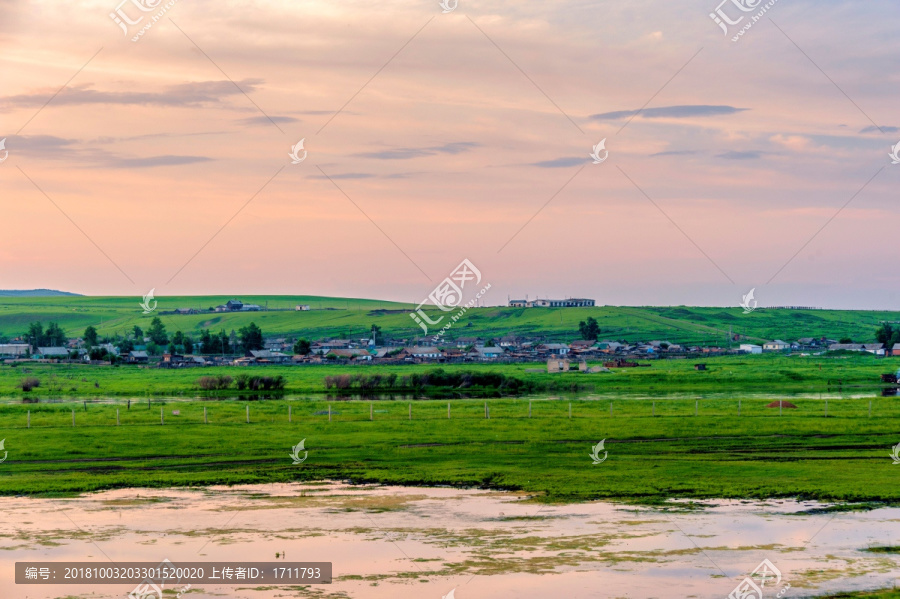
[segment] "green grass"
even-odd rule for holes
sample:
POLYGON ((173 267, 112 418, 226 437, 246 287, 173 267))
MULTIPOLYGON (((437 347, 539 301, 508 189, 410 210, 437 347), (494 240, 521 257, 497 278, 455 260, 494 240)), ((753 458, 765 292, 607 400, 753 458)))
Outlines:
POLYGON ((840 593, 839 594, 823 596, 818 597, 817 599, 900 599, 900 590, 896 589, 886 589, 878 591, 872 591, 840 593))
MULTIPOLYGON (((900 364, 900 360, 877 358, 869 354, 848 356, 786 356, 766 354, 753 356, 733 356, 695 360, 658 360, 649 362, 650 367, 615 369, 612 373, 583 374, 576 371, 556 374, 526 372, 530 370, 546 368, 544 364, 487 364, 483 363, 450 365, 330 365, 270 366, 259 368, 216 367, 212 368, 165 369, 132 366, 107 366, 30 364, 14 367, 0 367, 0 398, 33 398, 119 396, 207 396, 212 394, 198 390, 197 379, 202 376, 223 375, 233 376, 243 373, 286 377, 288 394, 319 394, 325 392, 324 379, 328 375, 351 374, 396 374, 400 376, 426 372, 440 366, 448 371, 495 371, 534 383, 539 388, 557 391, 583 391, 601 393, 627 393, 660 396, 675 393, 721 394, 736 396, 742 392, 778 394, 807 393, 854 393, 865 392, 875 395, 881 386, 879 375, 884 372, 894 372, 900 364), (18 387, 25 377, 37 377, 42 385, 28 394, 18 387), (696 371, 693 364, 699 360, 708 364, 708 371, 696 371)), ((217 392, 219 396, 236 395, 236 390, 217 392)))
POLYGON ((792 497, 845 501, 899 502, 900 492, 888 452, 899 440, 896 424, 900 409, 894 400, 874 399, 872 419, 867 416, 868 399, 832 401, 825 419, 820 400, 796 400, 799 410, 766 409, 767 400, 743 399, 740 419, 734 399, 701 400, 697 417, 694 400, 657 400, 655 418, 651 400, 614 400, 611 417, 608 400, 572 400, 573 418, 568 417, 569 400, 533 400, 530 419, 527 399, 489 399, 490 419, 484 419, 484 401, 455 400, 447 420, 447 401, 211 401, 191 401, 145 404, 90 404, 85 412, 80 402, 0 406, 0 430, 10 457, 0 465, 0 494, 55 495, 120 487, 157 487, 333 479, 409 485, 449 485, 522 490, 550 502, 616 499, 654 503, 669 498, 749 498, 792 497), (310 457, 303 465, 292 465, 288 452, 303 438, 310 457), (591 465, 590 448, 603 438, 610 457, 601 465, 591 465), (31 429, 26 428, 26 410, 31 410, 31 429), (245 423, 246 406, 250 406, 251 424, 245 423), (160 407, 165 411, 165 425, 160 425, 160 407), (205 406, 210 423, 202 423, 205 406), (121 425, 115 426, 117 407, 121 425), (290 404, 293 422, 287 422, 290 404))
MULTIPOLYGON (((447 341, 464 336, 498 336, 512 334, 571 340, 577 338, 578 322, 592 316, 598 320, 604 338, 634 341, 658 339, 681 343, 727 345, 728 330, 757 342, 778 338, 793 340, 802 337, 850 337, 858 342, 874 341, 874 332, 881 321, 900 321, 900 311, 795 310, 759 309, 745 316, 740 308, 661 307, 608 307, 558 309, 493 307, 472 309, 447 334, 447 341)), ((308 296, 239 296, 243 301, 286 311, 246 313, 206 313, 195 315, 161 315, 169 331, 197 332, 201 328, 236 330, 254 321, 268 334, 315 338, 330 336, 364 337, 372 324, 378 324, 391 337, 412 339, 423 333, 409 316, 410 304, 361 299, 308 296), (309 304, 313 309, 307 312, 293 311, 296 304, 309 304)), ((88 325, 95 325, 102 335, 124 334, 136 324, 145 329, 157 314, 143 315, 139 306, 140 297, 93 297, 7 298, 0 298, 0 332, 9 336, 24 333, 32 320, 57 321, 72 336, 80 336, 88 325)), ((228 301, 229 296, 158 297, 158 311, 170 311, 184 306, 204 310, 228 301)))

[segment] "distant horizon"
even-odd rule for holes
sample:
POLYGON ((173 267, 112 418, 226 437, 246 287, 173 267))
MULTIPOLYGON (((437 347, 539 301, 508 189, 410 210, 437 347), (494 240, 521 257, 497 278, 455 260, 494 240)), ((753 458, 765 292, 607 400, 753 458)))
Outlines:
MULTIPOLYGON (((366 301, 392 303, 403 305, 418 305, 419 301, 409 301, 371 297, 311 294, 290 294, 250 292, 248 293, 219 293, 168 295, 155 295, 157 300, 168 298, 226 298, 239 300, 243 297, 260 298, 315 298, 351 301, 366 301)), ((113 298, 129 299, 140 296, 122 295, 84 294, 48 288, 24 290, 0 289, 0 300, 19 297, 28 298, 113 298), (37 294, 33 292, 49 292, 45 294, 37 294)), ((840 311, 900 312, 900 309, 880 308, 838 308, 796 304, 790 305, 759 305, 753 310, 776 309, 800 309, 840 311)), ((625 303, 615 304, 598 304, 594 308, 613 307, 678 308, 676 307, 698 308, 740 309, 740 306, 689 304, 629 304, 625 303)), ((571 299, 575 296, 555 295, 546 296, 542 295, 533 297, 529 294, 529 299, 571 299)), ((509 307, 507 303, 498 304, 486 303, 482 307, 509 307)), ((544 310, 561 309, 569 310, 574 308, 553 308, 536 307, 524 309, 544 310)))

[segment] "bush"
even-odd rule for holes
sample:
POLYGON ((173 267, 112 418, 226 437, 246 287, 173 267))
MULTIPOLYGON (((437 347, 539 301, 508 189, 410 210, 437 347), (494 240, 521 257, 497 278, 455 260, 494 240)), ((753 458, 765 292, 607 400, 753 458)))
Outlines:
POLYGON ((249 375, 244 374, 240 374, 235 377, 235 385, 238 390, 244 390, 248 388, 249 375))
POLYGON ((204 376, 199 378, 197 382, 201 390, 222 390, 227 389, 231 386, 233 379, 229 376, 204 376))
POLYGON ((24 392, 28 392, 35 388, 39 387, 40 383, 39 379, 32 377, 27 377, 20 382, 20 387, 24 392))

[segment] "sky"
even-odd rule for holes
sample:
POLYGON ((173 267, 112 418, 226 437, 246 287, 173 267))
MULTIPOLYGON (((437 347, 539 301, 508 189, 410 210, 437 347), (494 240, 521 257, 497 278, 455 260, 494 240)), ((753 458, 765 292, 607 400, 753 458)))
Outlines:
POLYGON ((896 309, 900 304, 900 275, 895 268, 899 168, 888 155, 900 140, 900 7, 893 0, 801 2, 748 0, 663 2, 642 0, 509 2, 289 1, 126 0, 65 2, 0 0, 0 139, 6 139, 0 161, 0 289, 52 288, 92 295, 261 294, 309 294, 421 302, 464 258, 474 263, 491 286, 485 304, 505 304, 508 297, 590 297, 600 305, 737 305, 751 288, 760 306, 798 305, 829 308, 896 309), (709 15, 719 8, 733 22, 726 35, 709 15))

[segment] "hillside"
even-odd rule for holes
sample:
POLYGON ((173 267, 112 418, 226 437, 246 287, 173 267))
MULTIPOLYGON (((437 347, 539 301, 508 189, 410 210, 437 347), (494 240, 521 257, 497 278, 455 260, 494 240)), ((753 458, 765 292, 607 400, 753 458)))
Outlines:
POLYGON ((35 289, 33 290, 0 290, 0 297, 58 297, 62 296, 69 297, 80 297, 80 294, 48 289, 35 289))
MULTIPOLYGON (((148 315, 142 314, 139 297, 101 297, 67 296, 63 297, 0 297, 0 334, 11 337, 23 333, 31 321, 57 321, 70 336, 80 336, 87 325, 94 325, 101 334, 123 334, 137 325, 145 329, 155 316, 160 316, 169 331, 196 332, 203 328, 236 330, 254 321, 268 335, 310 338, 364 336, 374 323, 389 337, 413 340, 423 332, 408 315, 414 305, 375 300, 310 296, 241 296, 240 300, 269 308, 268 312, 216 313, 207 310, 232 298, 228 296, 161 297, 156 311, 148 315), (195 308, 202 313, 188 315, 166 314, 178 308, 195 308), (310 304, 310 311, 294 311, 297 304, 310 304)), ((900 311, 876 311, 760 309, 746 315, 738 308, 674 307, 604 307, 562 309, 490 307, 471 309, 446 334, 447 341, 462 337, 515 335, 555 340, 572 340, 578 337, 578 322, 592 316, 601 326, 601 338, 633 341, 658 339, 677 343, 727 345, 729 331, 754 342, 774 339, 795 340, 801 337, 849 337, 858 342, 874 341, 874 331, 882 321, 900 321, 900 311)), ((436 318, 442 313, 432 309, 430 316, 436 318)))

